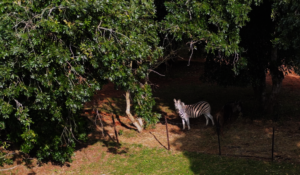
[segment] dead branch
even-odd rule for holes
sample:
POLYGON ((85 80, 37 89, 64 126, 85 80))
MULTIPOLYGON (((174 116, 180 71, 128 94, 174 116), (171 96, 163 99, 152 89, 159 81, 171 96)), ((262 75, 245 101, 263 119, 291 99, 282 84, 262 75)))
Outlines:
POLYGON ((130 93, 128 89, 126 92, 125 99, 126 97, 126 113, 128 117, 136 128, 137 128, 138 132, 142 132, 143 129, 137 121, 132 115, 130 111, 130 93))
POLYGON ((18 166, 20 165, 16 165, 16 166, 10 168, 4 169, 0 169, 0 171, 4 171, 11 170, 17 167, 18 166))
POLYGON ((149 71, 150 72, 148 73, 153 72, 161 76, 166 76, 157 72, 152 69, 148 69, 149 71))
POLYGON ((237 53, 235 53, 234 56, 233 64, 237 63, 239 59, 239 54, 237 53))
POLYGON ((100 29, 111 32, 111 33, 115 33, 120 35, 123 36, 131 41, 132 41, 130 38, 123 34, 115 31, 113 29, 103 28, 105 27, 100 27, 101 23, 100 23, 97 28, 100 32, 100 29))
MULTIPOLYGON (((67 143, 66 139, 64 135, 66 127, 64 127, 63 131, 60 138, 64 137, 63 138, 64 140, 66 144, 67 144, 67 143)), ((61 141, 61 142, 63 146, 62 138, 61 141)))
POLYGON ((71 48, 71 44, 70 43, 69 48, 71 53, 72 53, 74 59, 74 54, 71 48))
POLYGON ((190 16, 190 20, 192 20, 192 17, 191 12, 192 11, 188 10, 190 16))
POLYGON ((17 100, 15 98, 14 100, 16 103, 17 108, 20 108, 21 113, 23 109, 23 108, 22 104, 17 100))
POLYGON ((9 153, 5 154, 5 155, 0 157, 0 159, 1 159, 10 155, 14 155, 16 153, 9 153))
POLYGON ((70 128, 69 132, 70 132, 74 140, 81 144, 83 142, 81 142, 78 140, 77 140, 72 131, 72 128, 70 128))
POLYGON ((189 58, 188 65, 186 66, 190 66, 190 61, 192 57, 194 48, 193 47, 194 44, 198 42, 199 41, 192 41, 185 43, 190 45, 189 50, 191 50, 191 54, 189 58))
POLYGON ((104 129, 101 117, 102 117, 100 113, 99 115, 99 112, 97 108, 96 109, 96 115, 95 120, 95 124, 98 128, 97 122, 96 124, 96 119, 99 119, 102 129, 102 135, 104 139, 104 129))

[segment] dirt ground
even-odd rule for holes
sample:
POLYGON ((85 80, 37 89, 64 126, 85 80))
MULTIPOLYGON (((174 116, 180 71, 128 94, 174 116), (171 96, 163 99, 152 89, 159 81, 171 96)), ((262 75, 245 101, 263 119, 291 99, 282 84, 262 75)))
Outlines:
MULTIPOLYGON (((116 129, 124 131, 124 136, 119 136, 120 142, 142 144, 149 147, 167 148, 168 144, 166 136, 166 126, 163 117, 167 117, 168 121, 176 121, 169 123, 168 127, 169 133, 170 149, 177 151, 193 151, 211 154, 219 154, 218 148, 217 135, 214 127, 210 125, 206 127, 204 116, 200 119, 194 119, 190 131, 183 131, 181 121, 175 112, 163 113, 161 122, 157 124, 155 129, 147 129, 138 135, 127 117, 119 115, 119 119, 116 123, 116 129)), ((269 160, 271 156, 272 130, 273 125, 271 121, 267 121, 255 120, 250 122, 249 120, 242 120, 225 127, 227 131, 221 136, 222 154, 230 156, 234 156, 247 157, 256 159, 269 160)), ((300 122, 295 122, 291 120, 280 126, 276 126, 275 133, 277 141, 274 154, 275 160, 280 161, 284 160, 300 163, 300 122), (281 146, 287 143, 292 145, 281 146)), ((168 80, 153 79, 153 82, 161 88, 167 88, 172 83, 192 84, 199 81, 199 72, 204 70, 200 68, 192 69, 187 73, 188 76, 176 78, 172 78, 168 80)), ((294 73, 289 73, 284 79, 282 88, 292 92, 297 91, 300 87, 300 77, 294 73)), ((122 97, 124 93, 114 90, 113 84, 108 84, 100 95, 103 103, 107 97, 122 97)), ((105 129, 112 139, 115 139, 114 131, 112 125, 111 118, 111 114, 104 114, 104 120, 108 126, 105 129)), ((271 85, 271 76, 267 74, 266 82, 271 85)))
MULTIPOLYGON (((210 125, 206 127, 204 117, 201 119, 194 119, 194 123, 191 124, 191 131, 183 131, 181 121, 175 112, 170 113, 164 113, 163 118, 160 123, 157 124, 155 129, 149 129, 142 132, 131 137, 121 136, 119 138, 121 142, 142 144, 149 147, 167 148, 168 146, 166 135, 166 126, 164 120, 165 115, 170 121, 176 121, 176 123, 169 123, 168 127, 170 143, 170 149, 178 151, 193 151, 211 154, 218 154, 219 152, 218 148, 217 135, 214 127, 210 125)), ((268 160, 271 156, 271 150, 272 128, 273 126, 272 121, 267 121, 255 120, 250 122, 249 120, 243 120, 226 127, 228 131, 221 136, 222 154, 230 156, 251 157, 249 158, 268 160)), ((275 159, 279 161, 284 160, 291 160, 300 163, 300 122, 295 122, 291 120, 286 122, 283 126, 276 126, 275 134, 278 141, 275 147, 275 159), (286 143, 294 145, 292 150, 289 145, 283 146, 286 143)), ((300 87, 300 77, 297 75, 292 73, 287 75, 283 81, 283 88, 289 91, 297 91, 300 87)), ((116 123, 118 131, 122 130, 128 135, 127 133, 134 133, 136 132, 126 117, 120 116, 120 120, 116 123)), ((177 81, 180 83, 194 83, 196 78, 198 82, 199 76, 193 74, 187 78, 171 79, 172 82, 177 81)), ((103 115, 105 121, 109 124, 106 130, 114 140, 115 137, 112 126, 111 119, 111 114, 103 115)), ((169 82, 165 81, 157 81, 154 83, 158 83, 160 88, 166 88, 169 82)), ((105 92, 109 91, 113 91, 113 84, 109 84, 104 90, 105 92)), ((269 74, 266 80, 268 84, 271 84, 271 78, 269 74)), ((117 97, 121 97, 123 93, 112 93, 117 97)), ((105 99, 104 95, 101 99, 105 99)), ((106 92, 101 95, 107 94, 106 92)))
MULTIPOLYGON (((168 125, 170 144, 170 149, 175 152, 178 151, 191 151, 210 154, 218 154, 218 138, 215 128, 210 124, 206 127, 204 116, 193 120, 190 131, 183 131, 181 121, 173 110, 167 113, 163 113, 161 120, 154 129, 147 129, 138 134, 126 116, 118 115, 116 119, 116 129, 120 134, 119 139, 121 143, 132 143, 141 144, 148 147, 155 147, 167 149, 168 145, 166 134, 166 126, 163 117, 167 117, 170 122, 168 125)), ((273 125, 271 121, 253 120, 241 119, 224 128, 225 132, 220 136, 222 155, 255 159, 270 161, 272 145, 272 129, 273 125)), ((300 123, 291 120, 282 125, 276 126, 275 133, 275 139, 274 156, 276 161, 287 161, 295 163, 300 163, 300 123)), ((74 161, 63 166, 52 165, 51 162, 40 167, 33 163, 31 167, 22 165, 11 171, 17 174, 55 174, 59 169, 59 172, 68 171, 74 169, 82 163, 83 159, 89 159, 89 161, 96 161, 101 157, 91 157, 94 153, 99 151, 95 145, 90 145, 77 151, 74 157, 74 161)), ((102 90, 97 92, 92 102, 86 104, 87 109, 96 101, 100 104, 109 102, 112 107, 119 108, 124 108, 117 105, 114 100, 118 98, 124 98, 124 92, 115 90, 113 84, 109 83, 102 90)), ((110 111, 102 112, 105 138, 102 137, 102 129, 99 121, 97 122, 98 127, 94 128, 94 132, 89 135, 91 140, 103 139, 116 141, 111 117, 112 115, 110 111)), ((199 80, 199 72, 204 70, 200 67, 189 71, 186 77, 171 78, 167 80, 155 79, 151 79, 153 83, 158 85, 157 91, 164 88, 168 88, 170 82, 176 82, 186 84, 201 83, 199 80)), ((292 92, 300 89, 300 77, 293 73, 285 76, 283 83, 283 88, 292 92)), ((86 110, 83 116, 87 117, 94 122, 94 112, 86 110)), ((268 74, 266 83, 271 84, 271 78, 268 74)), ((9 168, 18 164, 16 161, 13 165, 2 167, 9 168)))

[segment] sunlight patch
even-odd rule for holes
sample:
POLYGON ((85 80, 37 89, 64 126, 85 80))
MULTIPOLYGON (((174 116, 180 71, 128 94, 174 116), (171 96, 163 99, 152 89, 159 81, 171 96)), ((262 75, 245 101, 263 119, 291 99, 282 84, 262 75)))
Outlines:
POLYGON ((233 138, 240 139, 240 136, 237 135, 233 138))
POLYGON ((296 144, 299 149, 300 147, 300 141, 296 144))
POLYGON ((268 138, 271 138, 273 134, 273 129, 271 128, 265 128, 265 133, 266 133, 268 138))

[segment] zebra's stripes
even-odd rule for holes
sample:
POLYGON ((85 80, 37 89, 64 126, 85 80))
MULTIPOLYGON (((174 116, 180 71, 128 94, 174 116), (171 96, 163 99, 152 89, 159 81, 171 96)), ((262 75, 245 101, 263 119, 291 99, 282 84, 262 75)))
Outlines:
POLYGON ((208 102, 202 101, 192 105, 185 105, 180 99, 178 100, 174 99, 175 107, 180 117, 182 118, 183 130, 185 129, 185 122, 187 123, 188 129, 189 131, 190 129, 190 125, 189 118, 196 118, 202 115, 202 114, 205 116, 206 120, 206 125, 208 125, 209 121, 209 119, 211 119, 213 126, 214 124, 213 116, 209 113, 211 112, 211 108, 208 102))

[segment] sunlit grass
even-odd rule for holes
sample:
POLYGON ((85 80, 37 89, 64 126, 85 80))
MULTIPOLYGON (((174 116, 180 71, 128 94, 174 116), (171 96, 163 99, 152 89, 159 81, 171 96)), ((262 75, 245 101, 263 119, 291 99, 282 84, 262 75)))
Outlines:
POLYGON ((127 130, 125 131, 124 131, 122 135, 119 137, 131 138, 135 137, 139 134, 135 131, 133 130, 127 130))
MULTIPOLYGON (((99 162, 93 162, 85 161, 75 170, 69 172, 72 173, 79 172, 79 174, 92 174, 96 173, 103 174, 178 174, 251 174, 298 174, 300 171, 300 166, 298 165, 273 163, 239 158, 233 158, 214 155, 208 155, 200 153, 190 152, 174 152, 163 149, 145 147, 141 145, 131 144, 123 144, 119 149, 124 150, 124 146, 126 151, 120 154, 110 154, 106 155, 106 159, 100 159, 99 162)), ((115 147, 107 143, 108 148, 115 147)), ((104 157, 102 152, 101 158, 104 157)))

